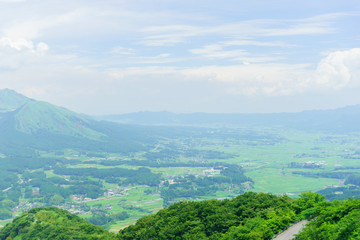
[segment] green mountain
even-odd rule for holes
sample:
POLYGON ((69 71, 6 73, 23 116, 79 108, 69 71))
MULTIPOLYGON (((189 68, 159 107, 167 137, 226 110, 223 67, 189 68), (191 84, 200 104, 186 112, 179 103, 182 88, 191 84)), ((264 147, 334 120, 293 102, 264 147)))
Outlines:
POLYGON ((3 89, 1 90, 0 91, 0 112, 4 112, 11 111, 15 110, 21 106, 32 101, 34 101, 33 100, 22 95, 12 90, 8 89, 3 89))
POLYGON ((83 137, 98 140, 106 136, 104 134, 91 129, 91 124, 93 120, 88 117, 72 112, 64 108, 55 106, 46 102, 36 101, 32 101, 22 106, 17 110, 9 114, 9 117, 14 124, 15 129, 26 134, 35 134, 41 131, 46 131, 50 133, 78 137, 83 137))
POLYGON ((287 196, 277 196, 269 194, 248 192, 229 200, 216 200, 200 201, 196 202, 192 201, 187 201, 176 203, 162 210, 155 214, 144 217, 138 220, 135 225, 129 226, 118 233, 118 239, 208 239, 270 239, 283 229, 285 229, 294 222, 302 218, 301 212, 307 208, 313 207, 318 202, 324 198, 317 198, 318 195, 311 195, 306 201, 310 203, 302 209, 299 205, 307 196, 298 199, 294 201, 287 196))
POLYGON ((303 193, 296 199, 291 199, 287 196, 276 196, 271 194, 247 192, 232 199, 220 200, 213 200, 194 202, 179 202, 154 214, 139 219, 136 224, 121 230, 118 234, 118 239, 210 239, 221 239, 225 240, 240 239, 257 240, 272 239, 277 234, 300 220, 306 219, 310 221, 298 235, 295 239, 304 240, 314 239, 319 240, 335 240, 360 239, 360 223, 359 219, 360 209, 360 199, 350 199, 342 201, 326 202, 324 196, 309 192, 303 193))
POLYGON ((102 228, 91 224, 77 216, 61 209, 51 207, 49 208, 36 208, 29 211, 16 218, 9 224, 4 227, 0 232, 0 239, 3 240, 7 239, 28 240, 47 239, 51 240, 70 239, 97 239, 101 240, 114 239, 115 236, 102 228))
POLYGON ((271 194, 247 192, 231 199, 220 200, 190 201, 178 202, 154 214, 141 218, 133 225, 119 231, 117 235, 108 232, 98 226, 93 225, 75 215, 53 207, 47 208, 36 208, 24 213, 0 230, 0 240, 11 239, 99 239, 117 239, 121 240, 150 239, 222 239, 226 240, 239 239, 259 240, 270 239, 300 220, 306 219, 310 221, 297 235, 295 239, 304 240, 310 239, 325 240, 335 240, 360 239, 360 224, 359 220, 360 208, 360 199, 350 199, 339 201, 327 202, 322 195, 309 192, 303 193, 296 199, 292 199, 287 196, 276 196, 271 194))
POLYGON ((103 152, 128 152, 139 150, 152 141, 153 132, 147 128, 139 126, 133 126, 95 120, 88 116, 76 113, 62 107, 59 107, 46 102, 29 99, 11 90, 6 89, 0 91, 1 106, 8 111, 0 113, 0 153, 10 156, 24 154, 35 149, 42 150, 51 150, 71 148, 103 152))

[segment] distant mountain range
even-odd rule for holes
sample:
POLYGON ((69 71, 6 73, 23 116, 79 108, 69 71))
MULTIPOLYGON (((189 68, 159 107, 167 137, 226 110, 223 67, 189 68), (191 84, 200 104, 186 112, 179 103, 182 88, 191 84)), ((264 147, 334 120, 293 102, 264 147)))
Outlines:
POLYGON ((360 131, 360 105, 356 105, 332 110, 314 110, 295 113, 266 113, 247 114, 235 113, 227 114, 205 113, 199 113, 179 114, 167 112, 147 112, 149 111, 117 115, 109 115, 97 118, 99 119, 121 123, 149 125, 159 125, 200 126, 231 126, 254 127, 258 126, 271 127, 277 126, 302 130, 319 131, 344 132, 355 131, 360 131))
POLYGON ((73 112, 67 109, 44 102, 28 98, 12 90, 5 89, 0 91, 0 153, 7 154, 25 152, 30 149, 44 149, 42 150, 71 148, 88 149, 93 151, 114 152, 120 152, 137 151, 147 145, 155 144, 157 137, 174 136, 181 134, 191 134, 192 129, 178 126, 225 127, 259 127, 280 127, 311 131, 325 131, 341 133, 360 131, 360 105, 330 110, 317 111, 318 110, 295 113, 251 114, 218 114, 202 113, 178 114, 167 112, 140 112, 128 114, 107 116, 95 118, 73 112))

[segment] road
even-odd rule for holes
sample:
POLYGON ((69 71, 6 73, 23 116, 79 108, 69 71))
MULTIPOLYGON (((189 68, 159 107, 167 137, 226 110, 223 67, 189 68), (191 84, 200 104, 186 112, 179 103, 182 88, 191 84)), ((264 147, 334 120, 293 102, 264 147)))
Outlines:
POLYGON ((274 240, 288 240, 296 238, 293 236, 298 233, 299 233, 302 228, 308 221, 307 220, 303 220, 293 225, 286 230, 275 238, 274 240))

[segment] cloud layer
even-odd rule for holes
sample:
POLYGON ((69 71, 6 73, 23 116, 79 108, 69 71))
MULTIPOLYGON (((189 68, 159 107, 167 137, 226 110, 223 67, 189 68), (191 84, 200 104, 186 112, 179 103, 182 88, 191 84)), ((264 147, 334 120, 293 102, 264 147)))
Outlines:
POLYGON ((355 23, 360 21, 360 9, 350 3, 331 3, 320 1, 328 6, 325 10, 309 0, 295 10, 293 6, 282 3, 278 13, 266 10, 272 7, 264 0, 262 9, 251 3, 241 4, 226 0, 223 5, 175 1, 170 4, 157 0, 151 4, 145 1, 138 5, 128 1, 109 1, 101 4, 95 1, 62 2, 16 1, 0 1, 0 88, 12 88, 32 97, 64 106, 77 111, 94 114, 130 112, 141 110, 231 112, 294 111, 312 108, 330 108, 348 104, 359 104, 360 99, 354 92, 360 89, 360 64, 359 31, 355 23))

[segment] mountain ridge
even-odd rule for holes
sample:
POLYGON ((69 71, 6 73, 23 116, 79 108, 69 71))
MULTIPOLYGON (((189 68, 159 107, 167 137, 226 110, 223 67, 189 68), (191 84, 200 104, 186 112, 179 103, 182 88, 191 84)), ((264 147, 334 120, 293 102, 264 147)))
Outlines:
POLYGON ((80 148, 84 149, 115 152, 120 151, 130 151, 141 148, 145 143, 146 139, 145 134, 141 134, 141 127, 134 127, 110 122, 98 121, 89 116, 73 112, 63 107, 56 106, 47 102, 39 101, 28 98, 12 90, 6 89, 0 91, 1 100, 5 111, 0 114, 0 153, 17 153, 22 152, 26 149, 49 149, 80 148), (21 99, 18 101, 13 100, 13 99, 21 99), (16 105, 17 109, 13 109, 16 105))
POLYGON ((160 112, 153 112, 147 111, 124 114, 116 115, 109 115, 97 118, 103 120, 130 124, 153 125, 191 126, 237 126, 252 127, 263 126, 267 127, 278 126, 293 128, 297 129, 314 131, 318 130, 325 131, 360 131, 360 126, 357 124, 360 120, 360 105, 354 105, 336 109, 324 110, 309 110, 300 112, 292 113, 224 113, 173 113, 164 111, 160 112))
POLYGON ((15 122, 15 128, 19 131, 29 134, 34 133, 42 129, 55 133, 72 136, 80 136, 92 139, 100 139, 106 135, 95 131, 90 128, 91 120, 90 118, 76 113, 61 107, 56 106, 46 102, 38 101, 33 101, 23 105, 12 114, 15 122))
POLYGON ((4 112, 13 111, 25 104, 34 100, 14 91, 14 90, 9 89, 5 88, 7 89, 0 89, 0 112, 4 112))

